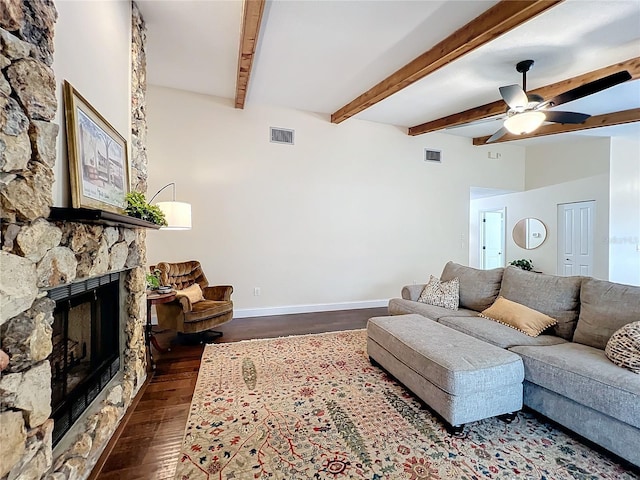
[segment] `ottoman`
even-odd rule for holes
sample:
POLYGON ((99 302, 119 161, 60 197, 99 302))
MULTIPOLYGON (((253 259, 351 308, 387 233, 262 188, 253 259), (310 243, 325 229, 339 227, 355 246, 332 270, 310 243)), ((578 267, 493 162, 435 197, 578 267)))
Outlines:
POLYGON ((369 357, 397 379, 449 423, 449 429, 459 434, 466 423, 494 416, 514 413, 522 408, 524 369, 520 356, 462 333, 417 314, 370 318, 367 325, 367 347, 369 357))

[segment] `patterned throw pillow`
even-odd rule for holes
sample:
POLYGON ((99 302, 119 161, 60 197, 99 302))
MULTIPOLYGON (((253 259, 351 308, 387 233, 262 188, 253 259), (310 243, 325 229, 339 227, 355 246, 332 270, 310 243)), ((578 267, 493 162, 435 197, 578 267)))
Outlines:
POLYGON ((458 310, 459 300, 459 278, 457 277, 449 281, 442 282, 431 274, 429 282, 425 286, 418 300, 418 302, 446 308, 452 310, 458 310))
POLYGON ((614 364, 628 369, 636 374, 640 374, 640 321, 636 321, 625 325, 615 332, 608 341, 605 350, 605 354, 614 364))

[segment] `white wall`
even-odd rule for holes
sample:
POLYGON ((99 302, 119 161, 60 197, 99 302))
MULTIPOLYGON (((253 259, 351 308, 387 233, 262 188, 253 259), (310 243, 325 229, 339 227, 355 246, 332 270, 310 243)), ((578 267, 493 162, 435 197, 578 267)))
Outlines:
POLYGON ((640 139, 636 137, 618 137, 611 140, 610 205, 610 240, 609 251, 610 255, 609 276, 612 281, 636 285, 640 285, 640 139))
MULTIPOLYGON (((470 139, 441 134, 410 138, 402 128, 351 119, 339 125, 330 124, 328 116, 292 110, 249 105, 245 110, 234 109, 230 100, 152 86, 148 93, 149 196, 171 180, 177 183, 177 199, 193 203, 193 230, 184 232, 156 231, 147 234, 148 262, 200 259, 211 283, 233 283, 236 310, 371 301, 399 295, 402 284, 426 280, 430 273, 439 274, 448 259, 467 264, 469 185, 511 189, 523 188, 524 148, 495 144, 501 154, 501 160, 488 160, 486 147, 473 147, 470 139), (269 143, 269 126, 296 129, 294 147, 269 143), (429 164, 422 161, 424 147, 443 150, 443 164, 429 164), (253 296, 254 287, 261 287, 261 296, 253 296)), ((170 200, 168 189, 156 200, 170 200)))
POLYGON ((559 141, 555 140, 550 144, 528 146, 526 154, 525 189, 528 190, 568 182, 579 179, 609 173, 610 139, 606 137, 593 138, 577 135, 573 135, 559 141))
POLYGON ((55 29, 55 58, 53 66, 57 82, 58 110, 55 121, 60 127, 60 133, 58 137, 58 155, 54 173, 56 179, 53 191, 54 206, 71 206, 67 157, 62 86, 64 80, 69 81, 76 89, 129 143, 130 139, 131 82, 131 3, 125 0, 83 1, 60 0, 55 2, 59 16, 55 29))
POLYGON ((557 204, 592 200, 596 201, 594 232, 594 267, 593 276, 597 278, 608 279, 609 251, 608 241, 609 227, 609 174, 604 174, 551 186, 504 195, 479 199, 471 201, 470 216, 471 225, 470 230, 470 266, 480 266, 478 239, 479 217, 481 210, 506 208, 507 219, 506 224, 507 239, 506 246, 506 263, 521 258, 531 259, 536 270, 549 274, 557 274, 557 204), (547 227, 547 238, 541 246, 532 250, 526 250, 516 245, 511 233, 515 224, 521 219, 528 217, 539 218, 547 227))

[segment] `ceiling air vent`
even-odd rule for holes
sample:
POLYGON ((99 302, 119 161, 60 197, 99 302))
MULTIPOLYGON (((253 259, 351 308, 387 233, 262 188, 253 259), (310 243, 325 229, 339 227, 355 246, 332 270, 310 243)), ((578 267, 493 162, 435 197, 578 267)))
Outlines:
POLYGON ((437 150, 433 150, 425 148, 425 152, 424 161, 426 162, 430 162, 441 163, 441 159, 442 155, 441 151, 437 150))
POLYGON ((275 143, 285 144, 292 145, 294 144, 294 130, 280 128, 274 127, 270 127, 270 142, 275 143))

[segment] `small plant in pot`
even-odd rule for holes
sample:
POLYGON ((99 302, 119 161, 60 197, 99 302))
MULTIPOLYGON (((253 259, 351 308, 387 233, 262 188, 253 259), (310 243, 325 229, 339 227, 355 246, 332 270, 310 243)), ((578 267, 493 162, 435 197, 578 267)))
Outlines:
POLYGON ((149 205, 146 201, 145 195, 139 192, 131 192, 126 194, 125 198, 127 205, 125 210, 127 215, 145 220, 161 226, 166 226, 167 222, 164 213, 157 205, 149 205))
POLYGON ((515 260, 511 262, 510 261, 510 265, 515 266, 519 268, 527 271, 531 271, 533 269, 533 265, 532 260, 522 259, 518 259, 520 260, 515 260))
POLYGON ((146 278, 147 288, 150 290, 156 290, 161 287, 160 276, 160 270, 156 269, 154 269, 152 273, 150 273, 146 274, 146 278))
POLYGON ((159 293, 168 293, 172 291, 172 286, 163 286, 160 277, 160 273, 161 273, 159 269, 155 269, 150 273, 146 274, 147 289, 156 291, 159 293))

